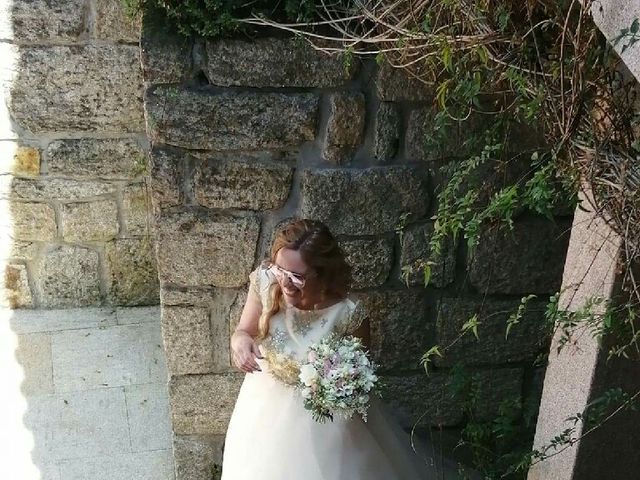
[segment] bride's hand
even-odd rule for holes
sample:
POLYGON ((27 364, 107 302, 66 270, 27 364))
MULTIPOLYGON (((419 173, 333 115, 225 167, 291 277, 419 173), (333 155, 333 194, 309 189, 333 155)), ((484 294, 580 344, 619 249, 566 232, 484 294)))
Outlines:
POLYGON ((261 359, 263 358, 255 341, 248 333, 241 331, 236 331, 232 337, 231 345, 233 362, 236 367, 247 373, 251 373, 255 371, 262 371, 256 361, 256 358, 261 359))

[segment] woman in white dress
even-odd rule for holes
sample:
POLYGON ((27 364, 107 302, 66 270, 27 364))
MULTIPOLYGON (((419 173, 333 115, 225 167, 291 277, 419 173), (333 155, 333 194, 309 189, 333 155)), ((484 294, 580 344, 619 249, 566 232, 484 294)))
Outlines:
POLYGON ((409 437, 384 413, 378 401, 372 400, 366 423, 358 415, 348 420, 337 418, 333 422, 318 423, 304 407, 300 394, 292 385, 296 383, 300 364, 306 357, 308 347, 330 333, 359 336, 368 344, 368 326, 358 305, 346 297, 350 286, 351 271, 338 244, 325 225, 316 221, 300 220, 290 223, 277 233, 272 246, 270 262, 265 263, 251 274, 249 291, 239 324, 231 339, 234 364, 247 374, 241 388, 227 432, 223 461, 222 480, 400 480, 458 478, 454 465, 447 465, 444 472, 429 459, 420 458, 411 448, 409 437))

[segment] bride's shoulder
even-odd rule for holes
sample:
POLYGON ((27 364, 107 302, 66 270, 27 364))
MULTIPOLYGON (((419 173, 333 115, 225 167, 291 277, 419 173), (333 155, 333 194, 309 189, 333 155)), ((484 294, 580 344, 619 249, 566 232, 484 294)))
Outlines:
POLYGON ((250 289, 254 291, 263 302, 266 299, 270 286, 276 281, 266 265, 262 264, 249 274, 249 281, 250 289))
POLYGON ((256 282, 262 286, 268 286, 276 281, 275 276, 271 272, 268 264, 263 262, 254 270, 250 273, 250 279, 256 282))

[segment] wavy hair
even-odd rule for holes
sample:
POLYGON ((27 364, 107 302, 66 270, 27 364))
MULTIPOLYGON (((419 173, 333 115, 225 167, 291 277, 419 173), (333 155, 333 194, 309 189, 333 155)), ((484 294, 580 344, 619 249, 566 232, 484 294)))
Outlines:
MULTIPOLYGON (((270 255, 271 262, 275 262, 276 255, 283 248, 299 251, 302 259, 308 266, 321 286, 323 294, 328 297, 346 298, 351 286, 351 267, 346 261, 344 253, 326 225, 319 221, 302 219, 290 222, 280 229, 273 240, 270 255)), ((271 307, 267 312, 263 312, 259 321, 258 329, 260 338, 265 338, 269 331, 270 319, 279 311, 282 297, 282 292, 278 282, 274 282, 270 288, 271 307)))

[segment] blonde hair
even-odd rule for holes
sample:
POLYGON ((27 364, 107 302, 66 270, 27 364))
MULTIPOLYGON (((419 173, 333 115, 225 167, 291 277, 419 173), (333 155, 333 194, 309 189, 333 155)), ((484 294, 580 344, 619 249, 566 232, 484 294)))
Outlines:
MULTIPOLYGON (((322 292, 325 296, 343 298, 347 297, 351 284, 351 267, 346 261, 342 250, 326 225, 319 221, 303 219, 291 222, 283 227, 276 235, 272 244, 270 255, 271 262, 275 262, 276 255, 283 248, 299 251, 303 260, 309 267, 315 278, 323 288, 322 292)), ((268 335, 270 320, 279 310, 282 297, 282 292, 278 283, 274 282, 270 288, 270 309, 262 314, 258 324, 259 337, 264 338, 268 335)))

